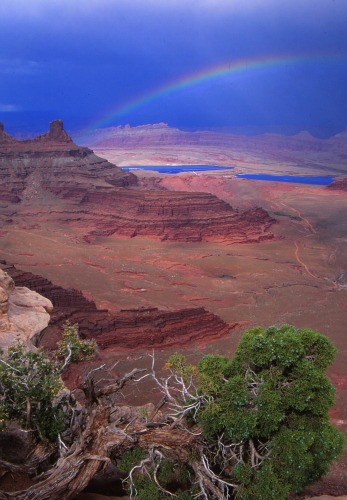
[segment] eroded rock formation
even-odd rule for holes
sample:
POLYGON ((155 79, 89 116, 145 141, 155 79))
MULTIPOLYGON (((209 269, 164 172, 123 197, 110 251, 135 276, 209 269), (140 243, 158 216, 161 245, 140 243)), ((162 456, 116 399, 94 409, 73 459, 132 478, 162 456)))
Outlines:
POLYGON ((31 201, 33 197, 41 197, 44 192, 64 191, 65 186, 85 192, 100 184, 104 186, 126 186, 132 184, 136 184, 137 180, 133 174, 126 173, 105 160, 98 157, 89 149, 76 146, 63 128, 62 122, 60 120, 51 122, 49 132, 31 140, 17 141, 3 131, 5 141, 0 140, 0 147, 1 199, 12 202, 31 201))
POLYGON ((5 349, 10 345, 14 344, 17 339, 21 340, 24 344, 31 348, 33 343, 35 343, 40 333, 47 327, 50 317, 49 313, 52 311, 52 303, 46 298, 31 290, 26 287, 16 287, 12 278, 2 269, 0 269, 0 348, 5 349))
POLYGON ((76 146, 64 130, 62 121, 51 122, 49 132, 31 140, 17 141, 0 129, 0 200, 3 209, 1 218, 4 230, 20 218, 22 227, 41 227, 49 221, 58 225, 64 223, 79 229, 87 242, 91 242, 95 237, 116 234, 128 237, 147 236, 159 238, 163 240, 199 241, 254 242, 273 237, 269 229, 274 220, 261 208, 240 212, 210 193, 174 192, 162 189, 150 190, 141 188, 135 176, 96 156, 90 149, 76 146))
POLYGON ((10 143, 15 141, 9 134, 5 132, 3 123, 1 121, 0 123, 0 143, 2 146, 7 143, 10 143))
POLYGON ((201 307, 189 308, 173 311, 162 311, 156 308, 122 310, 117 313, 111 313, 107 310, 99 310, 93 301, 86 299, 81 292, 73 289, 65 289, 55 285, 45 278, 18 269, 1 261, 0 267, 13 277, 17 285, 25 285, 47 297, 52 301, 54 307, 51 313, 51 321, 41 337, 40 345, 52 350, 60 338, 63 325, 67 320, 73 323, 78 323, 81 336, 85 338, 95 338, 100 349, 139 349, 155 347, 162 347, 183 346, 195 341, 204 342, 217 339, 227 335, 238 324, 228 325, 217 316, 201 307))
POLYGON ((273 238, 272 233, 268 231, 274 221, 262 207, 244 211, 235 210, 228 204, 215 196, 208 193, 193 193, 169 191, 144 191, 125 189, 118 192, 117 196, 102 189, 86 194, 82 201, 81 205, 87 204, 93 207, 93 212, 99 223, 94 223, 95 229, 90 231, 86 236, 87 241, 92 241, 94 237, 115 234, 131 237, 140 236, 158 237, 163 240, 182 241, 208 241, 243 242, 254 242, 273 238), (125 213, 117 214, 117 206, 123 207, 125 213))

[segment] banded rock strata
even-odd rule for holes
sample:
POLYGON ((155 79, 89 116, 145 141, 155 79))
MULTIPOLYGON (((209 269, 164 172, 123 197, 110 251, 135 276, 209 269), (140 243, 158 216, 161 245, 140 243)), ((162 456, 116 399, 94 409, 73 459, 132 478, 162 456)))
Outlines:
POLYGON ((273 237, 269 229, 274 221, 261 207, 241 212, 210 193, 193 193, 143 189, 135 176, 96 156, 90 149, 77 146, 65 132, 61 121, 53 121, 48 132, 31 140, 19 141, 12 138, 0 126, 0 202, 2 213, 3 231, 20 219, 22 227, 41 227, 50 221, 58 225, 64 223, 78 229, 88 243, 98 236, 120 235, 128 237, 143 236, 175 241, 200 241, 255 242, 273 237))
POLYGON ((78 323, 80 333, 83 338, 95 338, 100 349, 112 349, 116 350, 131 349, 142 349, 156 347, 164 347, 183 346, 195 341, 206 342, 226 336, 238 324, 228 325, 217 316, 201 307, 189 308, 172 311, 163 311, 156 308, 122 310, 117 313, 111 313, 107 310, 101 310, 97 308, 94 302, 84 297, 82 293, 76 290, 59 287, 43 277, 17 269, 13 266, 0 261, 0 270, 4 270, 15 280, 18 285, 24 285, 49 298, 54 305, 49 326, 44 331, 39 342, 44 348, 53 349, 60 338, 63 325, 67 320, 73 323, 78 323))

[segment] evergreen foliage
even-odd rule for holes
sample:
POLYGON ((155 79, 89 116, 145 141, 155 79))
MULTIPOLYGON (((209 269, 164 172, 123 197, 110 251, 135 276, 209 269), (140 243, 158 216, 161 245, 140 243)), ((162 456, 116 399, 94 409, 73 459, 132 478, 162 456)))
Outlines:
POLYGON ((58 358, 63 359, 69 357, 69 361, 74 362, 78 362, 82 360, 89 360, 93 358, 95 354, 97 346, 95 340, 89 340, 81 339, 79 335, 79 331, 78 324, 71 324, 67 321, 63 327, 62 340, 58 344, 58 349, 57 354, 58 358))
POLYGON ((317 480, 326 473, 331 463, 340 456, 344 445, 344 435, 329 423, 328 411, 334 402, 335 390, 324 372, 334 358, 336 349, 330 340, 316 331, 308 329, 297 329, 288 325, 278 327, 274 326, 265 330, 259 327, 245 333, 232 359, 218 355, 206 355, 195 367, 187 363, 185 357, 178 353, 171 356, 166 364, 171 374, 165 379, 158 379, 153 369, 152 375, 170 403, 178 423, 185 422, 186 429, 198 425, 203 433, 186 464, 186 470, 192 472, 191 484, 182 481, 184 467, 180 469, 170 460, 158 461, 142 454, 141 459, 127 478, 138 499, 148 493, 149 478, 160 487, 155 498, 169 498, 174 493, 180 498, 193 498, 197 496, 208 498, 238 498, 244 500, 285 500, 289 493, 297 493, 305 486, 317 480), (179 470, 183 491, 174 490, 170 481, 179 470))
POLYGON ((191 485, 191 474, 187 465, 177 460, 163 458, 161 454, 157 454, 154 460, 150 460, 146 457, 146 453, 141 448, 135 447, 131 450, 125 452, 117 463, 117 468, 127 476, 125 480, 128 484, 130 493, 138 499, 149 500, 155 499, 159 500, 169 498, 174 494, 170 492, 175 490, 175 497, 181 500, 191 500, 192 497, 189 492, 191 485), (162 488, 160 491, 153 479, 155 474, 157 482, 162 488))
POLYGON ((64 386, 60 375, 62 370, 71 362, 75 362, 85 359, 91 359, 95 353, 96 345, 94 341, 81 340, 78 335, 78 326, 67 323, 64 328, 63 339, 59 344, 59 348, 56 354, 51 358, 41 349, 30 351, 20 342, 9 348, 6 356, 0 351, 0 424, 4 425, 6 421, 13 420, 23 427, 37 431, 42 438, 54 441, 64 429, 64 415, 59 405, 56 401, 57 396, 64 386))
MULTIPOLYGON (((334 402, 335 390, 324 372, 334 358, 336 349, 330 340, 316 331, 285 325, 266 329, 254 328, 244 334, 232 359, 218 355, 206 355, 196 367, 188 364, 184 356, 178 353, 171 356, 166 365, 170 376, 160 380, 155 373, 153 353, 152 371, 135 381, 151 376, 165 396, 168 412, 160 422, 147 422, 141 431, 135 430, 133 435, 127 435, 129 423, 120 429, 122 444, 128 438, 128 449, 117 463, 119 470, 123 472, 132 498, 160 500, 173 497, 183 500, 201 497, 208 498, 255 500, 285 500, 290 493, 297 493, 305 486, 316 481, 326 473, 331 463, 341 455, 344 444, 343 434, 329 423, 328 411, 334 402), (135 447, 133 436, 144 433, 148 440, 152 426, 164 437, 174 431, 181 445, 176 448, 173 440, 169 446, 156 440, 154 446, 146 448, 146 439, 142 444, 143 448, 135 447), (185 447, 181 432, 190 440, 189 447, 185 447)), ((95 343, 79 339, 77 325, 67 324, 57 354, 50 359, 42 350, 27 351, 21 343, 9 348, 7 355, 0 356, 0 418, 2 422, 12 419, 24 427, 35 430, 43 439, 58 440, 60 446, 67 448, 60 438, 64 421, 57 397, 62 387, 60 373, 69 362, 89 358, 95 351, 95 343)), ((92 421, 100 404, 100 419, 107 407, 107 388, 93 397, 83 414, 92 421)), ((135 369, 112 386, 121 389, 125 380, 132 378, 141 370, 135 369)))
POLYGON ((0 412, 3 422, 7 420, 14 420, 24 427, 37 430, 42 437, 49 439, 55 438, 62 429, 62 414, 54 404, 54 399, 63 387, 60 377, 59 364, 54 360, 49 359, 42 350, 35 351, 27 351, 19 341, 16 345, 9 347, 6 358, 1 353, 0 366, 0 412))
POLYGON ((245 333, 232 360, 215 356, 207 356, 198 364, 199 376, 198 390, 205 395, 207 402, 197 413, 196 420, 200 425, 210 445, 210 460, 214 462, 216 473, 225 474, 219 464, 226 449, 232 450, 228 459, 235 464, 229 477, 240 486, 235 490, 241 498, 285 499, 289 491, 298 492, 306 485, 315 481, 327 472, 329 465, 341 455, 344 442, 343 435, 329 423, 328 410, 334 402, 334 388, 323 371, 334 359, 336 349, 330 340, 318 332, 307 329, 298 330, 291 326, 285 325, 266 329, 255 328, 245 333), (218 441, 219 447, 213 446, 218 441))

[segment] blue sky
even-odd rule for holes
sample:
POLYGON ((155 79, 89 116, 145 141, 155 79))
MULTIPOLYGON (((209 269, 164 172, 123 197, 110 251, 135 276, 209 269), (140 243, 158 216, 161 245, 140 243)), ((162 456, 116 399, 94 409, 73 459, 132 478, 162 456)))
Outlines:
POLYGON ((62 117, 68 130, 130 123, 134 125, 163 121, 181 128, 216 128, 255 131, 281 130, 288 133, 305 129, 317 134, 330 135, 347 127, 347 0, 53 0, 0 0, 0 119, 10 132, 44 131, 49 120, 62 117), (298 58, 297 63, 284 64, 208 79, 146 101, 143 97, 187 76, 206 71, 218 65, 272 57, 284 58, 291 55, 298 58), (138 100, 139 104, 124 112, 115 112, 138 100))

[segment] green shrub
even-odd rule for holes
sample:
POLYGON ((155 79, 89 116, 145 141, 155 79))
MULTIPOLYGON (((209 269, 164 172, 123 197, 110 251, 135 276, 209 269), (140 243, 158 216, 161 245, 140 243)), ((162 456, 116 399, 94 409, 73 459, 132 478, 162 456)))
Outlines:
MULTIPOLYGON (((328 410, 333 405, 335 390, 324 371, 334 358, 337 349, 328 338, 315 331, 307 329, 298 330, 291 326, 285 325, 266 329, 255 328, 246 332, 240 342, 234 357, 231 361, 219 356, 206 356, 199 364, 199 391, 209 397, 207 403, 198 412, 196 418, 209 444, 211 452, 214 448, 222 464, 215 460, 215 472, 225 475, 223 462, 216 445, 217 440, 234 449, 236 462, 229 477, 240 484, 238 491, 239 498, 285 499, 289 491, 298 492, 306 485, 316 481, 327 471, 330 464, 340 456, 344 445, 344 436, 329 423, 328 410)), ((233 462, 232 455, 229 464, 233 462)))
POLYGON ((48 439, 55 439, 62 428, 62 416, 54 407, 53 401, 63 386, 60 376, 60 366, 55 360, 51 360, 42 350, 35 351, 28 351, 19 341, 16 345, 9 347, 7 356, 1 355, 0 361, 0 415, 3 420, 16 420, 22 427, 36 429, 42 436, 48 439))
POLYGON ((144 449, 143 451, 140 447, 136 447, 124 453, 121 458, 117 463, 117 468, 125 474, 129 474, 133 467, 140 464, 140 463, 145 457, 144 449))
POLYGON ((58 344, 57 357, 60 359, 66 359, 70 355, 71 359, 69 360, 72 362, 78 362, 82 360, 89 360, 93 358, 95 354, 97 346, 95 340, 84 340, 79 337, 78 326, 77 324, 73 324, 73 325, 68 322, 66 322, 63 329, 62 340, 58 344))

